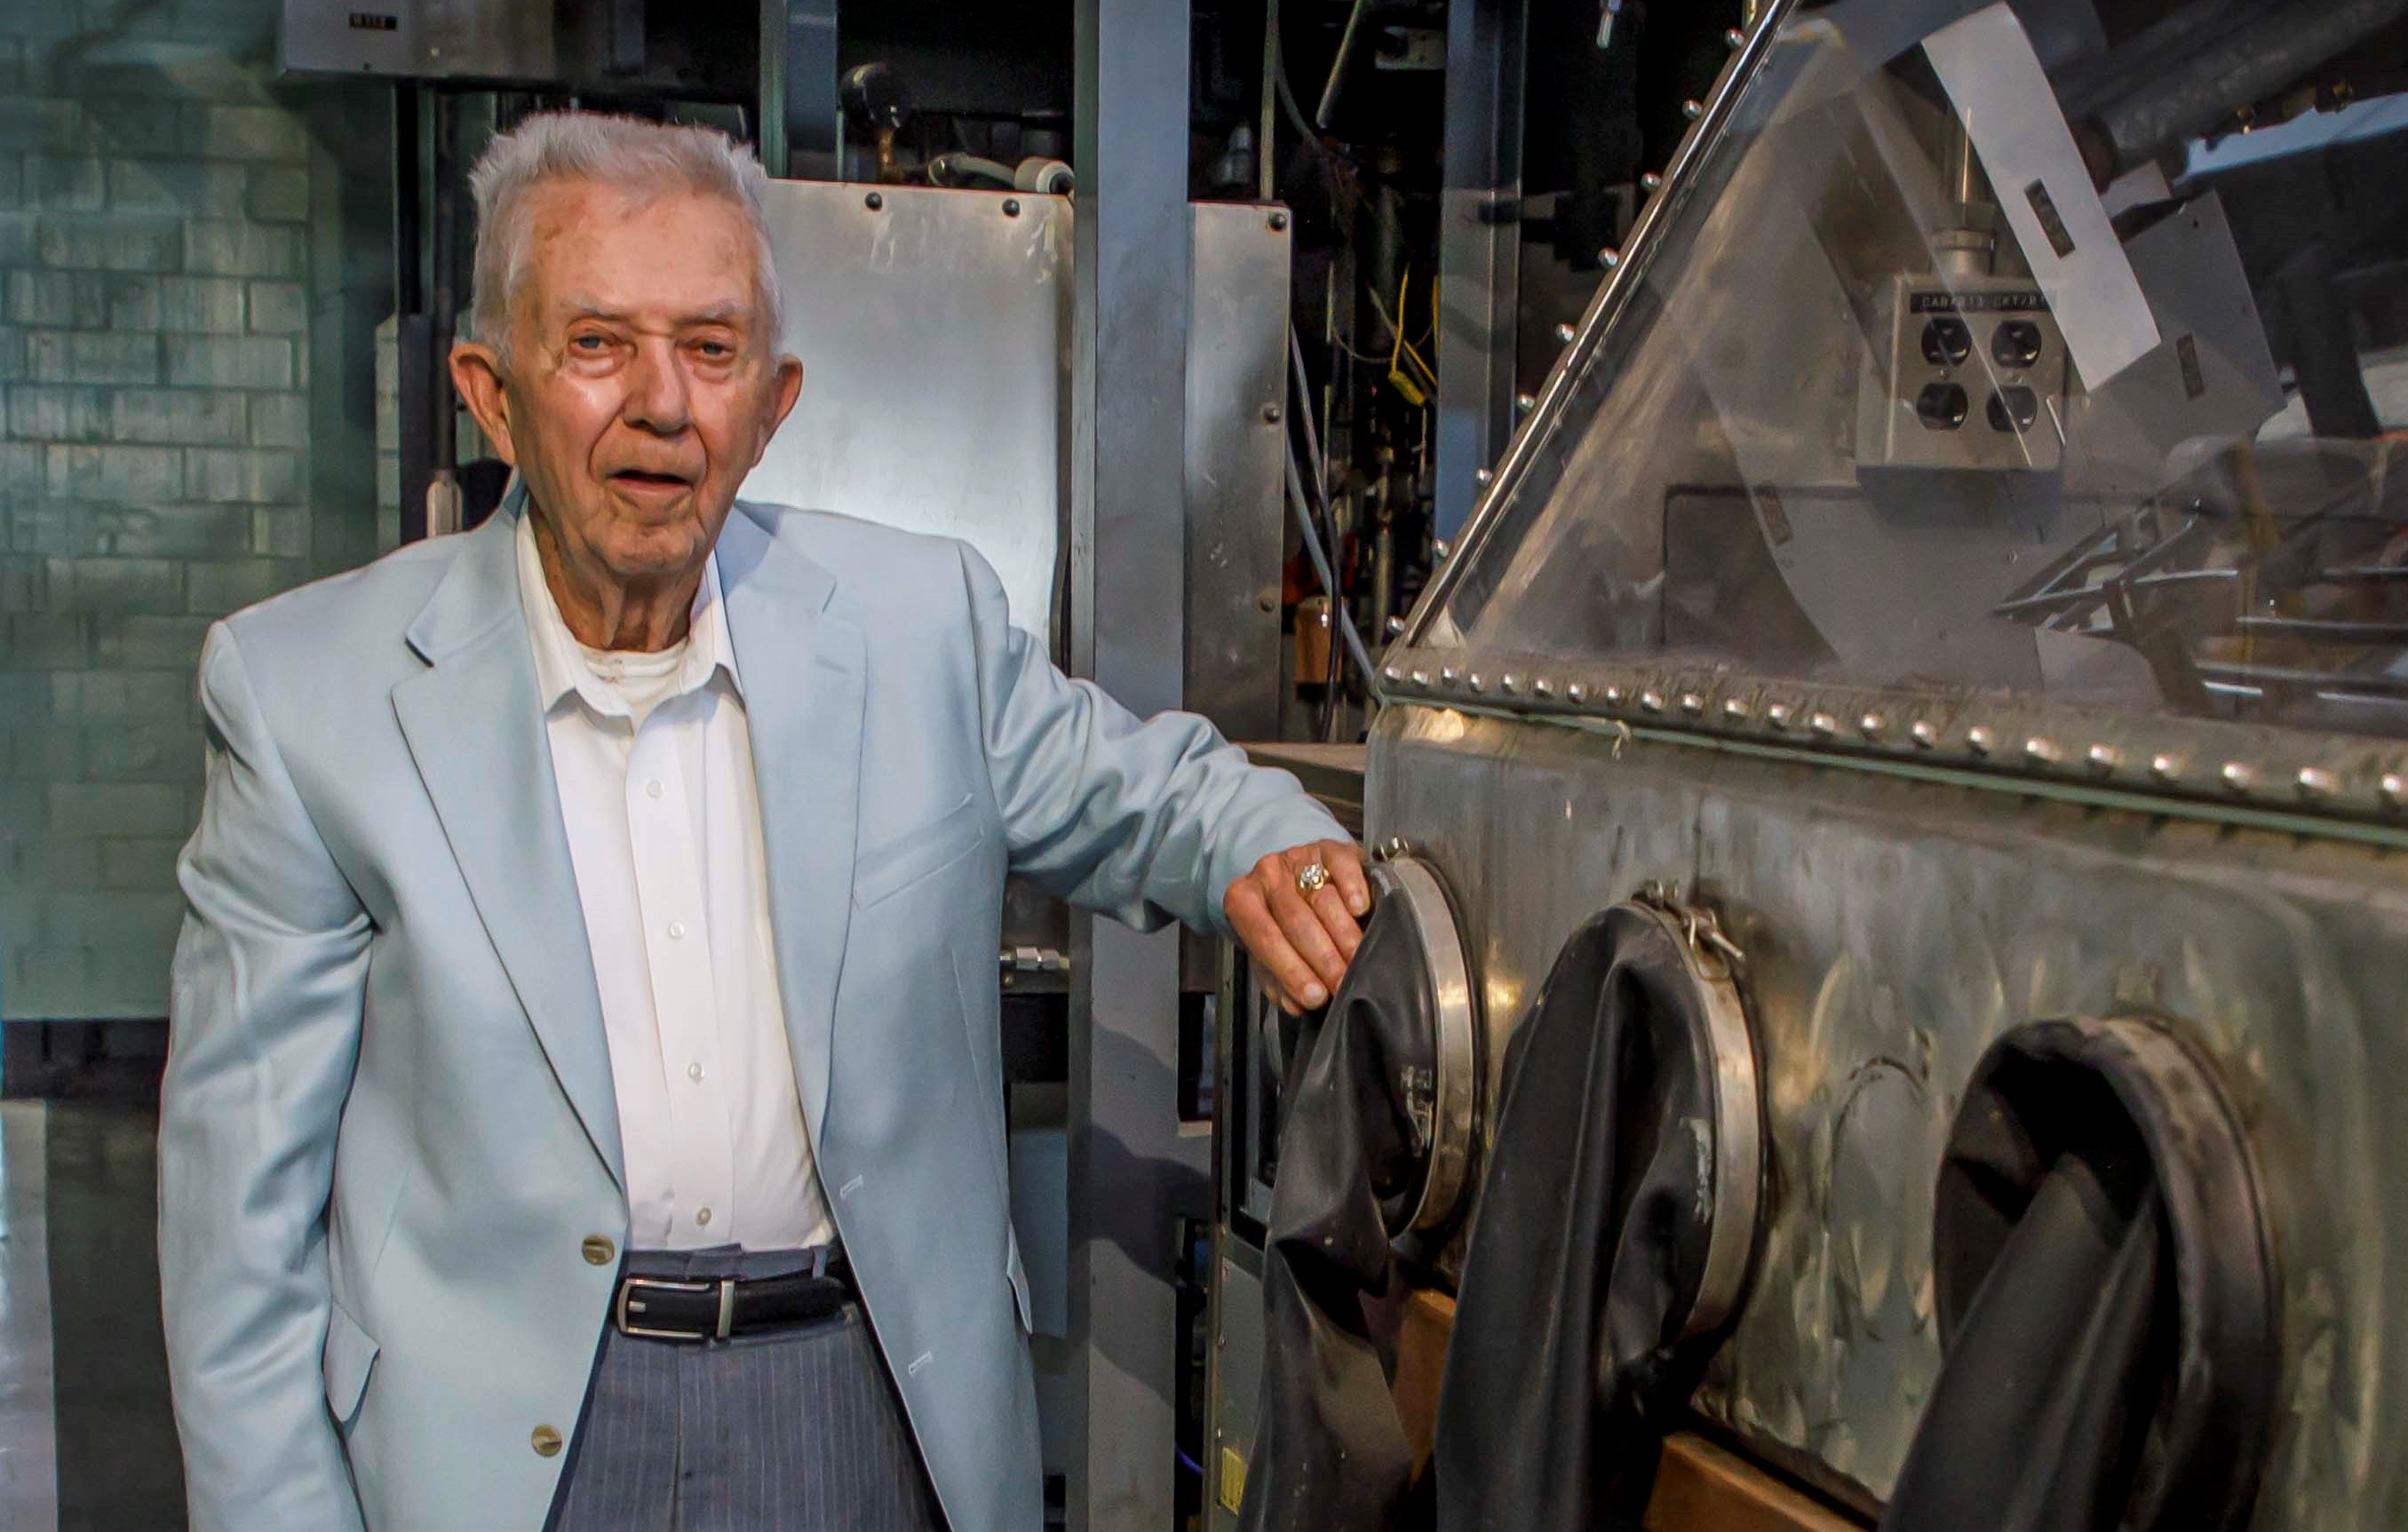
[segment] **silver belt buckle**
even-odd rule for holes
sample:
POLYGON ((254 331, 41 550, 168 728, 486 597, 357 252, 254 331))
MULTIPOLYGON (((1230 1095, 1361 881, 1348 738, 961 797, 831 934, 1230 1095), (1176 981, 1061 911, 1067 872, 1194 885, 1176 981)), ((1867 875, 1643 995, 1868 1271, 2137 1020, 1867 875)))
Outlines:
POLYGON ((645 1305, 634 1296, 637 1289, 700 1294, 719 1292, 718 1339, 729 1338, 733 1314, 734 1283, 732 1278, 712 1281, 680 1281, 630 1276, 622 1281, 613 1318, 620 1333, 627 1337, 696 1342, 705 1341, 710 1336, 681 1330, 646 1326, 630 1320, 630 1312, 642 1313, 645 1305))

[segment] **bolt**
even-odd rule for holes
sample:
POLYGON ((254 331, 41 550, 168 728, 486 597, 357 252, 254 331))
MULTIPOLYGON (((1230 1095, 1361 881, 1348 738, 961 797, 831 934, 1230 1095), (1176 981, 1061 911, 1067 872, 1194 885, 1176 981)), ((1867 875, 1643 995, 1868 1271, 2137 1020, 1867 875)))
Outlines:
POLYGON ((1569 686, 1567 694, 1570 701, 1575 704, 1584 703, 1587 696, 1587 689, 1584 683, 1574 682, 1569 686))
POLYGON ((1473 672, 1467 677, 1467 683, 1470 691, 1476 694, 1484 693, 1485 689, 1484 679, 1479 673, 1473 672))
POLYGON ((1641 178, 1641 186, 1645 193, 1653 193, 1660 190, 1664 184, 1662 176, 1655 172, 1646 172, 1641 178))
POLYGON ((1442 683, 1449 686, 1456 684, 1460 678, 1460 673, 1455 666, 1442 667, 1440 673, 1442 683))
POLYGON ((1862 733, 1870 738, 1879 738, 1884 733, 1886 727, 1885 721, 1879 713, 1867 712, 1858 723, 1862 733))
POLYGON ((1910 727, 1910 736, 1916 746, 1927 750, 1935 748, 1939 741, 1939 731, 1936 726, 1928 721, 1918 720, 1910 727))
POLYGON ((2386 773, 2381 778, 2380 790, 2382 795, 2391 807, 2396 808, 2408 804, 2408 777, 2399 773, 2386 773))
POLYGON ((1987 754, 1995 748, 1996 738, 1994 732, 1989 727, 1977 725, 1968 731, 1967 744, 1975 753, 1987 754))
POLYGON ((1515 403, 1516 412, 1526 413, 1535 408, 1536 400, 1533 394, 1523 393, 1516 395, 1515 403))
POLYGON ((2297 774, 2297 787, 2301 796, 2313 800, 2329 797, 2338 790, 2340 784, 2335 774, 2324 768, 2312 766, 2303 768, 2297 774))
POLYGON ((882 192, 871 191, 865 197, 865 205, 867 209, 873 211, 881 210, 883 206, 883 199, 882 192))
POLYGON ((1009 218, 1016 218, 1021 213, 1021 203, 1015 198, 1006 198, 1001 205, 1004 215, 1009 218))
POLYGON ((2104 743, 2098 743, 2090 747, 2086 757, 2089 766, 2098 772, 2106 773, 2114 771, 2121 764, 2121 752, 2114 747, 2104 743))
POLYGON ((1289 215, 1283 210, 1274 209, 1268 213, 1267 221, 1269 228, 1275 231, 1285 231, 1289 223, 1289 215))
POLYGON ((1786 728, 1792 716, 1792 709, 1788 705, 1782 703, 1774 703, 1768 708, 1766 714, 1767 721, 1773 728, 1780 729, 1786 728))
POLYGON ((1700 694, 1694 693, 1684 693, 1678 701, 1683 711, 1692 716, 1699 715, 1703 711, 1704 701, 1700 694))
POLYGON ((1278 609, 1279 600, 1277 593, 1272 591, 1266 591, 1258 594, 1256 602, 1259 610, 1265 613, 1271 613, 1278 609))
POLYGON ((1392 683, 1399 681, 1402 678, 1402 672, 1398 666, 1390 666, 1383 668, 1383 679, 1392 683))
POLYGON ((1426 688, 1429 684, 1430 680, 1429 673, 1426 670, 1416 669, 1411 672, 1412 683, 1417 687, 1426 688))
POLYGON ((1727 698, 1723 706, 1723 712, 1727 718, 1735 722, 1744 721, 1750 714, 1750 705, 1743 699, 1737 697, 1727 698))
POLYGON ((1532 692, 1535 696, 1541 699, 1551 698, 1554 694, 1553 682, 1547 677, 1537 677, 1532 681, 1532 692))
POLYGON ((2059 749, 2054 742, 2043 737, 2035 737, 2027 740, 2024 749, 2027 758, 2035 764, 2043 766, 2052 765, 2059 758, 2059 749))
POLYGON ((1520 689, 1519 678, 1511 673, 1504 673, 1499 680, 1499 686, 1502 693, 1508 695, 1517 694, 1520 689))
POLYGON ((1613 270, 1621 264, 1621 254, 1618 250, 1610 247, 1600 251, 1598 258, 1600 264, 1606 270, 1613 270))
POLYGON ((1276 423, 1283 419, 1283 407, 1275 403, 1264 405, 1261 411, 1262 418, 1266 422, 1276 423))
POLYGON ((1433 539, 1432 545, 1434 555, 1441 561, 1449 557, 1452 551, 1452 545, 1447 539, 1433 539))
POLYGON ((1569 345, 1576 336, 1576 328, 1570 322, 1560 322, 1555 327, 1555 333, 1559 343, 1569 345))
POLYGON ((1476 482, 1484 486, 1490 484, 1494 479, 1494 472, 1492 468, 1484 466, 1476 469, 1475 474, 1476 482))
POLYGON ((1834 735, 1838 727, 1838 721, 1834 716, 1827 712, 1818 711, 1811 715, 1808 727, 1817 736, 1828 737, 1834 735))
POLYGON ((2153 777, 2165 781, 2172 781, 2180 776, 2181 763, 2177 758, 2170 754, 2157 754, 2152 758, 2149 768, 2153 777))
POLYGON ((1728 49, 1735 50, 1744 46, 1746 39, 1745 34, 1738 28, 1726 30, 1724 39, 1728 49))
POLYGON ((1403 635, 1406 625, 1406 620, 1403 616, 1392 615, 1386 620, 1385 632, 1387 637, 1394 637, 1403 635))
POLYGON ((2246 793, 2256 785, 2258 775, 2255 769, 2242 762, 2228 762, 2223 766, 2219 774, 2222 780, 2229 789, 2237 793, 2246 793))
POLYGON ((1702 116, 1704 107, 1700 101, 1693 98, 1683 101, 1682 111, 1685 120, 1695 122, 1702 116))

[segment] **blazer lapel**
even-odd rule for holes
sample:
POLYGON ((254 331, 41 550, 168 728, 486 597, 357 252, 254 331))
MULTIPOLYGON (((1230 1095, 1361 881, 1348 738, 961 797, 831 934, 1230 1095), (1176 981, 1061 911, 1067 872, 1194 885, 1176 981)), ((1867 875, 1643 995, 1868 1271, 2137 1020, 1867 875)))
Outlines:
POLYGON ((445 577, 408 636, 431 668, 398 684, 392 693, 396 714, 474 904, 557 1080, 614 1180, 624 1189, 622 1144, 600 1001, 563 819, 516 575, 516 495, 483 526, 466 537, 445 577))
POLYGON ((717 546, 728 629, 738 656, 760 806, 777 968, 800 1097, 815 1145, 822 1129, 828 1093, 836 995, 849 928, 865 702, 865 641, 861 629, 825 610, 836 586, 826 570, 777 539, 741 505, 731 515, 717 546))

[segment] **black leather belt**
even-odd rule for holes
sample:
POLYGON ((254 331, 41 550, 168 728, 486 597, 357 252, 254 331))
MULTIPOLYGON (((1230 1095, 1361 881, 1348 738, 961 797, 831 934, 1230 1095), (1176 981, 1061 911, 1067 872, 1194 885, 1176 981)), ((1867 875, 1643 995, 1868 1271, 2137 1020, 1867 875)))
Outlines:
POLYGON ((810 1270, 766 1278, 674 1279, 629 1275, 622 1278, 611 1313, 621 1334, 642 1339, 699 1342, 787 1329, 832 1315, 855 1297, 849 1272, 840 1253, 833 1261, 821 1250, 810 1270))

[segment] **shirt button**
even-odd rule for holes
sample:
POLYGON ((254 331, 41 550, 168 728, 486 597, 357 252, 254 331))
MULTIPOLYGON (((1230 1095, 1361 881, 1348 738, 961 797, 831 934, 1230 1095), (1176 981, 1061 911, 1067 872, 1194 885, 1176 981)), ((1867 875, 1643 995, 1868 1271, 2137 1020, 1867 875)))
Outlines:
POLYGON ((698 1225, 708 1226, 711 1221, 712 1213, 710 1208, 705 1207, 697 1210, 695 1221, 698 1225))
POLYGON ((557 1455, 563 1448, 563 1438, 556 1428, 549 1425, 538 1425, 531 1434, 531 1444, 537 1454, 547 1457, 557 1455))
POLYGON ((672 921, 667 927, 667 935, 673 939, 682 939, 686 932, 686 927, 682 922, 672 921))
POLYGON ((656 779, 646 781, 645 792, 648 796, 654 799, 662 798, 664 792, 663 782, 656 779))
POLYGON ((690 1064, 687 1072, 690 1081, 699 1082, 704 1077, 705 1072, 702 1066, 697 1062, 690 1064))
POLYGON ((609 1266, 616 1260, 616 1251, 611 1239, 599 1236, 590 1236, 583 1240, 581 1248, 584 1259, 590 1264, 598 1267, 609 1266))

